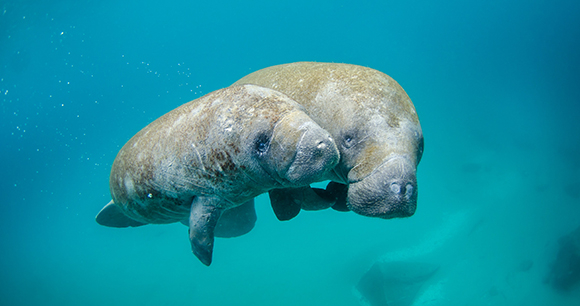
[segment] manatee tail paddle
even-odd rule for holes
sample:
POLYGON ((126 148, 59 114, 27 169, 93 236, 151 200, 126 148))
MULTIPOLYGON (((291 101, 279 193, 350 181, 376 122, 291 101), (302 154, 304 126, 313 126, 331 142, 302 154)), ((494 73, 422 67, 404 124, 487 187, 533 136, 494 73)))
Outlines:
POLYGON ((101 225, 109 227, 123 228, 124 227, 135 227, 145 225, 148 223, 143 223, 132 219, 125 215, 121 209, 111 200, 108 204, 103 207, 96 217, 96 222, 101 225))

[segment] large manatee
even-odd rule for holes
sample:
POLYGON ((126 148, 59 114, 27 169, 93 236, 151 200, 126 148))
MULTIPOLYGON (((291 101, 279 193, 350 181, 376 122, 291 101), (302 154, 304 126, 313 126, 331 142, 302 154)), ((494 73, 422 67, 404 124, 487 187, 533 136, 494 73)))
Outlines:
POLYGON ((238 236, 252 229, 255 218, 252 198, 273 188, 292 188, 306 185, 323 179, 323 175, 335 166, 339 159, 338 149, 328 132, 323 129, 304 112, 304 108, 285 95, 274 90, 254 85, 243 85, 218 90, 181 106, 159 118, 141 130, 124 145, 116 157, 111 170, 110 183, 112 201, 103 208, 96 218, 98 224, 114 227, 138 226, 149 223, 162 223, 183 222, 189 225, 189 236, 194 254, 206 265, 211 264, 214 239, 214 229, 217 236, 238 236), (220 224, 230 222, 219 235, 218 220, 220 224), (232 218, 228 218, 228 213, 233 211, 232 218), (232 232, 229 228, 242 228, 232 232))
POLYGON ((384 218, 404 217, 413 215, 416 209, 417 195, 416 169, 423 152, 423 134, 415 108, 407 94, 397 82, 385 74, 376 70, 355 65, 329 63, 300 62, 269 67, 252 73, 237 81, 235 85, 254 84, 274 89, 286 94, 305 107, 311 117, 323 128, 330 132, 340 150, 340 163, 325 177, 331 181, 325 190, 306 187, 294 189, 276 189, 269 192, 274 211, 280 220, 292 219, 301 209, 322 209, 331 206, 338 210, 351 210, 361 215, 384 218))

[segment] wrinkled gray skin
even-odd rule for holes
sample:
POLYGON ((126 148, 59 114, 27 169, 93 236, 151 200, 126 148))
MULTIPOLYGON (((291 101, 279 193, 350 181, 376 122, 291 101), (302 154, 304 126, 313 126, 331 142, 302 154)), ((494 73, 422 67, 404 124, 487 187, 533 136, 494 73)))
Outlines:
POLYGON ((423 153, 423 135, 416 111, 409 97, 397 82, 385 74, 373 69, 354 65, 327 63, 299 62, 266 68, 249 74, 234 84, 254 84, 274 89, 286 94, 305 107, 310 116, 322 127, 331 133, 340 151, 340 163, 325 177, 332 181, 325 190, 306 187, 295 189, 278 189, 270 191, 270 197, 275 213, 281 221, 291 219, 302 209, 313 210, 331 207, 342 211, 350 210, 365 216, 385 218, 405 217, 413 215, 416 209, 417 197, 416 168, 423 153))
POLYGON ((253 203, 253 197, 274 188, 292 188, 306 185, 324 179, 323 175, 335 166, 339 159, 338 149, 328 132, 324 130, 305 113, 303 107, 285 95, 273 90, 253 85, 244 85, 222 89, 180 106, 148 125, 127 142, 119 152, 113 164, 110 177, 110 188, 113 200, 95 217, 98 223, 106 226, 117 227, 137 226, 149 223, 162 223, 183 222, 189 225, 190 240, 194 254, 206 265, 211 264, 214 235, 225 237, 238 236, 250 231, 256 219, 253 203))

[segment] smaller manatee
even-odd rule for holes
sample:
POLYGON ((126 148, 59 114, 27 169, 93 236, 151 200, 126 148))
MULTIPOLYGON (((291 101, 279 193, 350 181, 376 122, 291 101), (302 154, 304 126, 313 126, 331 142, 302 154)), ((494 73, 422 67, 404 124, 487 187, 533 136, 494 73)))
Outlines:
POLYGON ((231 237, 241 235, 251 230, 256 219, 252 198, 274 188, 294 188, 322 180, 324 175, 338 163, 339 153, 336 145, 328 132, 323 129, 306 114, 303 107, 285 95, 274 90, 254 85, 242 85, 218 90, 181 106, 159 118, 140 131, 123 146, 114 161, 110 177, 110 189, 113 200, 103 208, 95 218, 99 224, 112 227, 138 226, 150 223, 165 223, 182 222, 189 225, 189 236, 194 254, 206 265, 211 265, 214 236, 231 237))

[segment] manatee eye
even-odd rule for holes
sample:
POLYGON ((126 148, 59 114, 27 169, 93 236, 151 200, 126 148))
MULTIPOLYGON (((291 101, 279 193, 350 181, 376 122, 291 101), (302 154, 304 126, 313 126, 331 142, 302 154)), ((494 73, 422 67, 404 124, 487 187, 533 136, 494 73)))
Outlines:
POLYGON ((262 156, 268 151, 269 145, 269 139, 268 135, 264 134, 260 134, 257 138, 254 149, 257 155, 261 157, 262 156))
POLYGON ((349 148, 353 146, 355 142, 353 137, 352 134, 346 134, 343 139, 343 141, 344 147, 349 148))
POLYGON ((265 152, 267 148, 266 143, 263 143, 261 142, 257 144, 257 153, 261 154, 265 153, 265 152))

